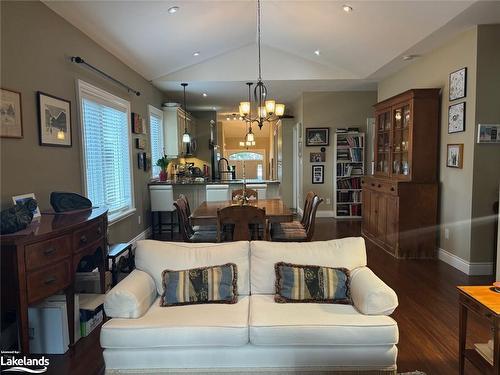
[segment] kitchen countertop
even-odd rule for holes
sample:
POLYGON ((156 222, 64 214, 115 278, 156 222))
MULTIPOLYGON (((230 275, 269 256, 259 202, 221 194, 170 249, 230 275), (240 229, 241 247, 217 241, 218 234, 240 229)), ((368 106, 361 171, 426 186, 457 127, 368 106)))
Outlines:
MULTIPOLYGON (((150 181, 148 185, 200 185, 223 184, 243 184, 244 179, 228 180, 223 180, 225 181, 217 180, 215 181, 209 180, 201 182, 196 182, 191 179, 184 179, 173 181, 169 180, 165 181, 154 180, 150 181)), ((278 180, 263 180, 247 179, 245 184, 278 184, 281 182, 278 180)))

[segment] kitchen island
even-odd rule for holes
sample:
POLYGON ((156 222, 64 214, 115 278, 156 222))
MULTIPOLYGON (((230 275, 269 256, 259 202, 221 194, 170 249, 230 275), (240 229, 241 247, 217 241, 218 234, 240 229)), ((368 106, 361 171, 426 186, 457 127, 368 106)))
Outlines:
MULTIPOLYGON (((181 194, 185 195, 189 201, 191 210, 194 211, 202 203, 207 200, 207 185, 209 188, 216 188, 224 193, 224 190, 227 190, 226 196, 230 198, 232 190, 243 189, 244 180, 242 179, 220 181, 218 180, 214 181, 210 180, 197 181, 193 178, 182 178, 182 179, 162 181, 157 180, 153 180, 148 184, 150 189, 156 189, 160 186, 171 186, 173 191, 174 200, 181 194)), ((280 198, 280 182, 277 180, 259 180, 247 179, 245 182, 248 188, 256 189, 259 193, 259 198, 266 199, 280 198), (260 193, 265 191, 265 197, 260 193)), ((156 209, 151 207, 153 211, 156 209)))

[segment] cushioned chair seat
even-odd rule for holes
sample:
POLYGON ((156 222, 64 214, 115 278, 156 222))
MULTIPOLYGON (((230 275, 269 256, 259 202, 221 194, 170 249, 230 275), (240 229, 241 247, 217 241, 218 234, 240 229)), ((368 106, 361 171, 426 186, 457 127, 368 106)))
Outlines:
POLYGON ((272 229, 276 231, 290 230, 297 229, 304 229, 304 226, 298 221, 291 221, 293 222, 273 223, 272 229))
POLYGON ((211 304, 191 305, 172 307, 159 307, 159 297, 142 317, 135 319, 126 319, 114 318, 103 325, 101 332, 101 347, 106 348, 128 348, 132 349, 169 347, 232 346, 240 346, 248 343, 248 319, 249 297, 240 297, 236 304, 211 304))
POLYGON ((278 228, 277 230, 273 229, 271 236, 273 241, 301 241, 307 238, 307 231, 303 228, 296 228, 284 229, 278 228))
POLYGON ((372 316, 360 314, 352 305, 303 303, 275 303, 273 295, 251 295, 250 300, 250 314, 249 318, 250 334, 250 342, 255 345, 289 346, 294 345, 339 346, 349 346, 392 345, 398 343, 398 332, 397 323, 391 318, 387 316, 372 316))

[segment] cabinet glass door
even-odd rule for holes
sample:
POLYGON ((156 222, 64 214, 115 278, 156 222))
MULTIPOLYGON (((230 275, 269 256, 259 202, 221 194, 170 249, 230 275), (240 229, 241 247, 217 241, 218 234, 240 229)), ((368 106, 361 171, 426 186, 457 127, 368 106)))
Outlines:
POLYGON ((393 121, 394 125, 393 130, 392 159, 391 173, 393 176, 400 177, 404 179, 410 175, 411 164, 408 156, 409 154, 409 145, 411 121, 411 113, 409 104, 404 104, 393 109, 393 121))
POLYGON ((389 175, 390 171, 390 145, 392 126, 391 114, 389 110, 388 112, 380 113, 377 117, 377 133, 376 139, 377 145, 376 150, 376 174, 389 175))

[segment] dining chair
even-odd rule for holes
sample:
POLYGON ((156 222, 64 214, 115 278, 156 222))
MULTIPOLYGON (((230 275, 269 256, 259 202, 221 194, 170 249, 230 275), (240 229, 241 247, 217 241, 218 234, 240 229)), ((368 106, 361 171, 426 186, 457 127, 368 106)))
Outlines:
POLYGON ((301 220, 296 220, 289 222, 273 223, 271 228, 271 232, 281 232, 285 230, 303 229, 306 227, 307 223, 310 218, 310 211, 312 204, 313 199, 316 194, 311 191, 307 193, 304 204, 304 207, 301 220))
MULTIPOLYGON (((202 231, 207 231, 216 232, 217 228, 216 225, 194 225, 196 226, 192 226, 192 227, 195 232, 202 231)), ((190 206, 189 201, 185 195, 183 194, 179 194, 178 199, 182 200, 185 202, 186 208, 186 213, 189 220, 190 222, 191 214, 191 210, 190 206)))
POLYGON ((266 218, 265 208, 260 208, 248 205, 235 205, 222 208, 217 210, 217 242, 221 242, 225 240, 229 240, 227 237, 231 235, 230 240, 233 241, 239 241, 244 240, 248 241, 261 239, 262 240, 268 240, 268 221, 266 218), (223 230, 224 226, 233 226, 230 234, 223 230), (262 235, 259 235, 259 227, 263 227, 262 235))
POLYGON ((231 194, 232 196, 232 200, 236 200, 234 199, 238 196, 243 196, 243 193, 250 200, 258 200, 258 194, 257 190, 247 188, 245 189, 239 189, 233 190, 231 194))
POLYGON ((314 195, 311 202, 308 214, 306 218, 306 221, 303 227, 289 228, 281 226, 274 226, 271 235, 271 240, 277 242, 308 242, 312 239, 314 232, 316 215, 318 207, 324 200, 316 195, 314 195))
POLYGON ((217 231, 195 231, 190 222, 188 214, 189 210, 185 200, 183 199, 178 199, 173 203, 177 211, 180 230, 182 237, 185 242, 216 242, 217 236, 217 231))

